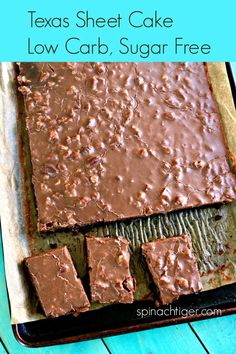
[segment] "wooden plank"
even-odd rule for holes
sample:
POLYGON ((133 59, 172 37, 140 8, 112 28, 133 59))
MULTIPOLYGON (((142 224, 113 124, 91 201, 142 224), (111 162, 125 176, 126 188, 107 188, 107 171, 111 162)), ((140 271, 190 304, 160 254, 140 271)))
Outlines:
POLYGON ((0 354, 7 354, 7 353, 1 342, 1 338, 0 340, 0 354))
MULTIPOLYGON (((6 288, 5 279, 2 248, 1 231, 0 234, 0 285, 1 283, 0 292, 0 314, 1 318, 0 323, 0 337, 9 353, 20 354, 28 353, 41 354, 68 353, 66 354, 85 353, 107 354, 108 352, 102 340, 101 339, 95 340, 72 344, 61 345, 59 346, 47 347, 35 349, 26 348, 17 342, 13 334, 10 323, 10 318, 6 288)), ((1 352, 1 345, 0 347, 0 354, 1 354, 6 352, 1 352)))
POLYGON ((236 62, 231 62, 232 68, 235 78, 236 80, 236 62))
POLYGON ((190 324, 201 340, 204 344, 208 351, 212 354, 220 354, 224 353, 231 354, 236 354, 236 315, 230 315, 196 322, 193 322, 190 324))
POLYGON ((178 325, 160 328, 134 333, 104 338, 105 342, 112 354, 127 354, 127 352, 130 354, 134 353, 137 354, 149 353, 168 354, 181 354, 198 353, 196 354, 206 353, 200 342, 187 324, 181 324, 183 325, 178 325))

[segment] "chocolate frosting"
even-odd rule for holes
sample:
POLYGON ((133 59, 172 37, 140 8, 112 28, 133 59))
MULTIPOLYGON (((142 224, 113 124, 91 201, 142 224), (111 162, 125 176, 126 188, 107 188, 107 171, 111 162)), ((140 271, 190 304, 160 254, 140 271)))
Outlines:
POLYGON ((56 317, 72 313, 79 313, 89 310, 90 305, 81 281, 77 276, 77 274, 67 247, 61 247, 38 255, 26 258, 25 263, 28 269, 32 281, 37 293, 44 312, 47 317, 56 317))
POLYGON ((173 210, 227 201, 236 200, 236 178, 230 171, 218 108, 208 81, 206 66, 202 63, 21 63, 18 79, 25 103, 33 169, 33 180, 38 212, 38 227, 41 231, 89 224, 101 221, 108 221, 166 212, 173 210))
POLYGON ((89 271, 91 296, 93 302, 106 303, 132 303, 134 300, 135 282, 130 273, 129 266, 130 255, 129 252, 129 245, 128 241, 121 237, 115 238, 100 238, 86 237, 89 271))
POLYGON ((179 298, 179 296, 199 292, 202 288, 200 277, 195 257, 193 253, 191 241, 189 236, 185 234, 176 237, 172 237, 151 242, 142 245, 142 252, 145 257, 154 282, 158 288, 161 302, 163 305, 168 304, 179 298))

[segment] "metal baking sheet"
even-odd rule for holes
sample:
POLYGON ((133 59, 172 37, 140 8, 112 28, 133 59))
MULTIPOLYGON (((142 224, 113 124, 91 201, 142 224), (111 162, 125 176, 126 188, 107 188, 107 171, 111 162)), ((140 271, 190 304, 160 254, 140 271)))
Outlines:
POLYGON ((54 319, 37 321, 13 326, 14 333, 18 341, 27 346, 36 347, 67 343, 126 333, 181 323, 198 320, 215 316, 236 313, 236 284, 226 286, 195 295, 183 297, 172 305, 161 308, 166 313, 171 310, 171 315, 161 315, 151 314, 151 310, 156 309, 153 301, 138 301, 130 305, 114 305, 94 311, 84 313, 77 317, 69 316, 54 319), (182 310, 185 315, 188 310, 194 311, 194 315, 179 316, 182 310), (148 315, 144 317, 136 316, 142 312, 148 315), (201 313, 202 308, 205 314, 201 313), (173 315, 175 310, 176 315, 173 315))
MULTIPOLYGON (((34 253, 63 244, 67 244, 71 252, 77 268, 85 283, 87 283, 86 274, 86 265, 83 242, 86 235, 112 236, 122 234, 131 242, 132 261, 131 268, 135 274, 139 284, 136 294, 136 299, 146 301, 138 301, 131 305, 115 305, 109 306, 82 314, 77 319, 72 316, 51 320, 37 320, 33 322, 27 322, 13 326, 14 332, 18 340, 26 345, 33 346, 47 345, 95 338, 101 336, 143 329, 202 318, 204 314, 197 314, 190 316, 149 316, 142 318, 138 315, 138 310, 155 308, 152 300, 146 300, 152 297, 153 285, 139 251, 141 241, 154 239, 163 234, 168 237, 184 232, 190 233, 200 269, 205 292, 200 294, 181 298, 178 302, 174 303, 174 307, 181 309, 194 309, 198 310, 202 308, 221 309, 222 314, 235 311, 236 303, 235 292, 235 284, 222 287, 218 289, 213 289, 222 285, 234 282, 235 266, 235 238, 233 237, 236 223, 235 203, 224 205, 200 208, 171 213, 166 216, 160 215, 155 215, 151 217, 103 225, 81 230, 73 233, 63 232, 48 234, 43 236, 36 231, 36 217, 33 192, 30 180, 30 167, 29 155, 28 151, 23 151, 26 178, 23 193, 27 200, 27 224, 29 238, 24 238, 28 248, 34 253), (215 290, 205 291, 209 289, 215 290)), ((38 319, 43 318, 37 305, 36 297, 30 295, 27 279, 22 279, 26 289, 27 318, 38 319)), ((20 125, 22 135, 21 147, 27 150, 27 135, 22 131, 24 127, 20 125)), ((22 104, 18 104, 19 116, 24 115, 22 104)), ((232 84, 232 78, 228 67, 228 74, 232 84)), ((18 198, 24 200, 23 195, 18 198)))

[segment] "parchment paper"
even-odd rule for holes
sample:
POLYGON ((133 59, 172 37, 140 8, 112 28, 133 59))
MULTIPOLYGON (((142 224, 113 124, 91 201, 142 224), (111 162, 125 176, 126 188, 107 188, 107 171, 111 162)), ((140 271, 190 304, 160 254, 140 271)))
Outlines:
MULTIPOLYGON (((31 181, 31 168, 29 151, 25 127, 22 101, 17 94, 15 68, 13 63, 0 63, 0 135, 1 139, 0 192, 0 206, 3 240, 6 275, 11 309, 11 320, 13 324, 36 320, 44 318, 38 310, 36 297, 27 279, 21 262, 26 256, 61 245, 67 245, 71 253, 77 269, 85 284, 87 280, 86 263, 84 248, 84 239, 86 235, 106 236, 123 235, 130 241, 130 247, 132 255, 131 270, 137 280, 138 287, 135 295, 137 300, 146 298, 151 294, 152 283, 144 260, 140 253, 140 243, 163 237, 172 236, 187 232, 191 235, 193 246, 198 262, 204 291, 235 282, 236 281, 236 202, 216 207, 206 207, 170 213, 166 215, 156 215, 149 217, 122 222, 112 223, 81 230, 80 232, 60 232, 43 235, 38 233, 36 227, 36 211, 33 191, 31 181), (21 139, 19 145, 18 138, 20 134, 21 139)), ((208 67, 210 80, 219 106, 229 147, 232 152, 236 155, 236 120, 235 111, 224 63, 209 63, 208 67)))

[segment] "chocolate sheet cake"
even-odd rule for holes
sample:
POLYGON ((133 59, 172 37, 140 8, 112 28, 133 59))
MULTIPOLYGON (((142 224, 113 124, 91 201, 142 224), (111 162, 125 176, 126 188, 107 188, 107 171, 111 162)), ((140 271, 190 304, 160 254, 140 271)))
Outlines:
POLYGON ((79 314, 81 312, 89 311, 90 304, 89 302, 81 281, 77 276, 77 274, 67 247, 61 247, 43 253, 38 255, 26 258, 24 261, 30 275, 33 284, 37 292, 42 307, 46 316, 49 317, 56 317, 73 313, 79 314))
POLYGON ((55 230, 64 227, 82 226, 102 221, 111 221, 148 215, 155 213, 165 213, 173 210, 235 200, 236 196, 236 178, 230 171, 219 111, 208 81, 206 64, 201 63, 20 63, 19 88, 24 98, 33 172, 33 181, 38 213, 38 229, 42 231, 55 230))
POLYGON ((176 300, 182 295, 186 295, 199 292, 202 288, 200 277, 195 257, 193 253, 191 241, 189 236, 185 234, 176 237, 172 237, 142 244, 142 252, 145 257, 154 282, 158 288, 161 302, 163 305, 168 304, 176 300))
POLYGON ((106 303, 132 303, 134 300, 135 282, 130 273, 129 266, 130 255, 129 252, 129 245, 128 241, 121 237, 115 238, 88 237, 86 238, 87 248, 90 285, 91 295, 93 302, 106 303))

